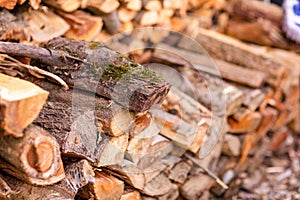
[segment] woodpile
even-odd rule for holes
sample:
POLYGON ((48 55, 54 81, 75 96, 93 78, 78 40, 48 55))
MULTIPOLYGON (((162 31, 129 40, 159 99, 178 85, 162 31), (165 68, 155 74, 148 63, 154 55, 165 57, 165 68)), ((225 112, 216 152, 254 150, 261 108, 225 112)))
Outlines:
POLYGON ((266 153, 272 154, 285 147, 286 141, 300 131, 300 66, 299 45, 287 39, 281 30, 282 8, 261 1, 227 0, 99 0, 16 1, 0 1, 0 54, 0 199, 119 199, 126 200, 208 199, 213 195, 225 198, 231 198, 243 184, 238 176, 243 172, 253 172, 262 162, 266 153), (153 25, 153 28, 134 29, 153 25), (113 34, 127 31, 112 38, 113 34))

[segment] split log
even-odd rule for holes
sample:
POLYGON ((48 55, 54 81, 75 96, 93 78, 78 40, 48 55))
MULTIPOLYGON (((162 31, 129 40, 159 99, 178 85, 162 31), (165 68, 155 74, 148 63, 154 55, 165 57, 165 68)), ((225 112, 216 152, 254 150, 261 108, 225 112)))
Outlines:
POLYGON ((254 1, 240 0, 236 0, 238 1, 234 1, 233 6, 232 14, 235 15, 242 17, 249 20, 254 20, 258 18, 260 18, 267 19, 271 21, 279 27, 281 27, 281 25, 283 18, 284 13, 282 8, 274 4, 269 3, 261 1, 254 1))
POLYGON ((143 7, 147 10, 154 11, 158 11, 162 10, 162 2, 158 0, 143 0, 143 7))
POLYGON ((92 167, 88 162, 87 160, 80 160, 82 161, 75 162, 70 164, 65 167, 66 174, 66 178, 62 181, 54 186, 60 187, 65 189, 66 193, 74 199, 79 190, 88 184, 91 183, 95 182, 95 180, 94 175, 95 177, 94 171, 92 167))
POLYGON ((34 125, 30 125, 24 132, 24 136, 20 138, 14 138, 10 136, 6 136, 1 133, 0 135, 1 147, 0 156, 3 158, 0 164, 0 168, 6 172, 30 184, 39 185, 49 185, 58 182, 64 178, 64 172, 62 163, 60 155, 59 146, 54 138, 48 133, 42 129, 34 125), (3 162, 4 158, 7 162, 3 162))
POLYGON ((219 59, 214 59, 215 64, 216 62, 217 67, 220 71, 223 78, 233 82, 249 86, 255 88, 256 88, 260 87, 263 83, 266 75, 262 72, 252 69, 248 69, 219 59))
POLYGON ((105 25, 106 29, 108 33, 113 34, 117 33, 121 27, 121 24, 116 11, 113 12, 101 15, 105 25))
POLYGON ((229 134, 226 134, 224 137, 224 142, 222 148, 222 153, 228 156, 238 156, 240 155, 241 145, 240 139, 237 136, 229 134))
POLYGON ((129 142, 126 153, 128 159, 135 163, 139 163, 140 159, 145 156, 145 154, 149 153, 148 150, 153 142, 155 138, 159 133, 160 130, 159 129, 153 120, 151 120, 150 125, 146 128, 140 133, 139 134, 132 137, 129 142))
POLYGON ((260 124, 262 119, 262 115, 258 112, 253 112, 248 115, 243 119, 241 121, 237 122, 231 118, 228 119, 228 122, 230 126, 230 132, 233 133, 245 133, 252 132, 256 130, 260 124))
POLYGON ((155 196, 164 195, 168 193, 172 188, 172 184, 168 178, 167 177, 167 176, 162 173, 161 173, 149 182, 145 184, 145 187, 143 191, 142 192, 147 195, 151 196, 155 196))
POLYGON ((169 174, 168 178, 173 181, 180 184, 183 184, 187 178, 190 171, 192 167, 192 163, 188 161, 182 161, 178 163, 171 169, 171 170, 169 174))
POLYGON ((10 187, 2 175, 0 175, 0 199, 6 199, 11 196, 15 193, 10 187))
POLYGON ((145 186, 145 177, 143 171, 134 164, 131 162, 127 160, 124 160, 124 163, 120 165, 112 165, 107 167, 107 168, 112 175, 121 179, 122 180, 123 180, 128 184, 139 190, 143 190, 145 186))
POLYGON ((119 6, 121 4, 117 1, 119 0, 100 0, 102 1, 94 0, 86 0, 81 3, 81 8, 85 9, 86 8, 90 10, 96 14, 106 13, 110 13, 114 12, 119 6))
POLYGON ((70 13, 58 12, 60 16, 62 16, 70 26, 70 28, 65 34, 65 36, 72 39, 89 41, 93 40, 96 36, 101 30, 103 25, 102 18, 97 16, 93 16, 86 12, 79 10, 76 11, 72 13, 70 13))
POLYGON ((52 6, 61 10, 65 12, 73 12, 79 8, 80 8, 81 4, 81 0, 77 0, 73 1, 74 0, 43 0, 43 4, 44 3, 48 5, 52 6))
POLYGON ((149 26, 157 24, 159 20, 159 16, 157 11, 143 11, 139 12, 135 19, 138 24, 142 26, 149 26))
POLYGON ((251 22, 237 21, 231 20, 228 24, 227 28, 226 29, 226 34, 246 42, 253 42, 251 43, 267 46, 275 47, 285 49, 289 49, 289 42, 288 40, 284 38, 283 31, 281 31, 279 27, 275 25, 270 21, 263 19, 258 19, 257 21, 251 22))
POLYGON ((0 42, 0 52, 4 53, 33 58, 42 63, 48 64, 48 70, 53 73, 59 75, 70 85, 76 88, 90 91, 102 96, 112 99, 123 106, 137 112, 148 110, 154 104, 160 103, 167 93, 170 87, 170 85, 157 76, 153 71, 134 62, 100 43, 69 40, 62 38, 57 38, 50 41, 47 45, 47 49, 43 48, 26 45, 0 42))
POLYGON ((160 160, 159 160, 155 162, 148 167, 143 170, 143 171, 145 178, 145 182, 147 183, 149 182, 162 173, 166 170, 167 166, 167 165, 160 160))
POLYGON ((27 12, 23 13, 25 21, 27 21, 29 34, 31 35, 34 40, 34 41, 41 42, 45 42, 55 37, 61 36, 69 30, 70 28, 69 24, 62 18, 61 17, 50 10, 45 11, 39 10, 30 10, 27 12))
POLYGON ((183 197, 187 199, 194 200, 201 198, 205 191, 205 190, 209 190, 214 183, 214 180, 210 177, 206 175, 202 174, 200 174, 198 175, 189 177, 189 179, 181 186, 180 187, 180 193, 183 197))
POLYGON ((247 45, 247 44, 235 39, 225 35, 209 30, 199 28, 194 30, 190 29, 189 33, 196 36, 196 40, 212 55, 220 59, 237 64, 243 66, 261 71, 267 74, 267 82, 276 85, 287 72, 286 66, 281 62, 275 59, 271 54, 266 52, 270 51, 265 48, 261 47, 247 45))
POLYGON ((14 78, 0 73, 0 121, 1 127, 5 130, 4 134, 10 135, 14 137, 22 137, 24 128, 31 124, 38 115, 48 96, 48 92, 33 84, 27 81, 22 80, 18 78, 14 78))
POLYGON ((88 199, 92 198, 96 200, 108 199, 115 200, 120 199, 123 193, 124 189, 124 182, 110 175, 100 171, 95 171, 94 181, 93 182, 88 184, 79 191, 78 195, 83 198, 88 199))
POLYGON ((57 186, 57 184, 48 186, 46 187, 40 187, 31 185, 7 175, 2 175, 0 179, 2 179, 1 183, 1 184, 5 184, 0 186, 5 190, 6 195, 1 198, 1 192, 0 194, 0 198, 3 199, 35 199, 51 200, 56 199, 65 200, 69 200, 73 199, 72 197, 65 188, 57 186))
POLYGON ((117 10, 119 20, 124 23, 124 22, 128 22, 133 20, 137 14, 137 11, 126 9, 128 8, 122 7, 118 9, 118 12, 117 10))
POLYGON ((55 85, 44 81, 39 83, 40 86, 50 91, 49 100, 41 111, 39 116, 34 123, 40 125, 50 132, 56 138, 60 145, 62 153, 67 156, 83 157, 92 162, 94 166, 101 166, 111 164, 117 164, 123 161, 124 156, 128 141, 128 133, 132 122, 130 113, 127 112, 111 101, 103 98, 97 97, 81 91, 64 91, 55 85), (110 134, 116 137, 110 137, 105 134, 110 134))
MULTIPOLYGON (((0 40, 15 41, 29 41, 30 39, 30 37, 27 31, 26 32, 25 24, 24 20, 19 17, 15 16, 5 9, 2 9, 0 12, 0 28, 1 26, 0 35, 0 40)), ((11 1, 5 1, 8 2, 13 2, 11 1)))
POLYGON ((14 9, 14 8, 16 5, 18 1, 18 0, 7 1, 3 0, 1 1, 0 2, 0 6, 1 8, 5 8, 10 10, 14 9))
POLYGON ((156 197, 159 199, 157 200, 177 200, 179 196, 179 192, 178 187, 176 184, 172 184, 172 188, 169 192, 164 195, 156 197))
POLYGON ((156 135, 153 140, 150 146, 141 158, 138 163, 138 167, 143 170, 147 168, 151 165, 157 161, 158 161, 170 153, 173 149, 173 145, 171 141, 164 137, 160 135, 156 135))
POLYGON ((141 197, 139 192, 135 190, 126 190, 126 188, 123 194, 120 199, 121 200, 141 200, 141 197))
POLYGON ((126 3, 125 4, 126 7, 131 10, 140 11, 142 8, 142 0, 125 0, 126 3))

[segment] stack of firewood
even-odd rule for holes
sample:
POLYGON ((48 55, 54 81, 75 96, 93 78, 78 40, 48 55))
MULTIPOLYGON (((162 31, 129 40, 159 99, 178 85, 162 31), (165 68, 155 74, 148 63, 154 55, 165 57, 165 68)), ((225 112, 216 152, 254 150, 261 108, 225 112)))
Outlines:
POLYGON ((2 1, 1 6, 14 11, 0 10, 0 40, 34 44, 49 41, 36 51, 29 46, 14 46, 10 43, 1 43, 0 78, 0 98, 1 146, 0 157, 1 183, 0 198, 9 199, 125 199, 208 199, 211 194, 228 197, 234 194, 242 183, 235 180, 240 172, 254 170, 262 161, 266 152, 273 153, 284 147, 285 141, 300 130, 299 82, 300 72, 300 56, 292 51, 299 52, 299 45, 287 40, 280 29, 283 13, 279 7, 259 1, 191 0, 172 1, 134 0, 41 1, 2 1), (58 35, 74 39, 104 41, 112 34, 144 26, 160 26, 185 33, 202 45, 212 58, 213 63, 203 50, 186 38, 175 32, 152 28, 123 34, 107 42, 114 50, 125 53, 139 63, 133 61, 101 44, 59 38, 50 40, 58 35), (35 68, 28 64, 35 64, 44 70, 35 68), (139 64, 155 63, 145 67, 139 64), (241 41, 249 42, 264 46, 249 44, 241 41), (153 71, 172 84, 167 83, 153 71), (224 80, 220 85, 220 74, 224 80), (163 63, 167 68, 156 63, 163 63), (53 80, 63 85, 54 84, 53 80))

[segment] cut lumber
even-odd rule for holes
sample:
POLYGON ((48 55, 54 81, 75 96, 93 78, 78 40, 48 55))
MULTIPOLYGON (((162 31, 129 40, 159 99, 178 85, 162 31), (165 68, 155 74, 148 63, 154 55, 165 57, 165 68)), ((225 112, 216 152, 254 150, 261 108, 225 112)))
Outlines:
POLYGON ((29 27, 28 28, 29 33, 35 41, 40 42, 45 42, 55 37, 61 36, 67 32, 70 28, 69 24, 61 17, 50 10, 30 10, 28 11, 23 13, 25 21, 26 21, 29 27))
POLYGON ((22 137, 24 128, 31 124, 38 115, 44 104, 48 96, 48 92, 33 84, 27 81, 16 78, 11 77, 0 73, 0 121, 1 127, 5 130, 4 134, 10 135, 16 137, 22 137))
POLYGON ((267 19, 271 21, 279 27, 281 27, 281 25, 283 18, 284 12, 282 8, 274 4, 268 3, 267 2, 254 0, 255 1, 239 0, 235 0, 237 1, 233 1, 233 7, 232 14, 238 16, 243 17, 249 20, 254 20, 258 18, 260 18, 267 19))
POLYGON ((99 171, 95 171, 94 181, 88 184, 81 189, 78 194, 80 197, 88 199, 92 198, 96 200, 103 200, 107 199, 116 200, 120 199, 123 193, 124 189, 124 182, 116 178, 115 177, 104 172, 99 171))
POLYGON ((70 0, 43 0, 43 4, 44 3, 48 5, 52 6, 61 10, 65 12, 72 12, 78 9, 79 7, 80 9, 81 4, 81 0, 74 0, 76 1, 70 0))
MULTIPOLYGON (((24 20, 19 17, 14 15, 7 10, 6 9, 2 9, 0 12, 0 28, 1 26, 0 35, 0 40, 15 41, 29 41, 30 39, 30 37, 25 27, 26 27, 24 20)), ((14 2, 12 1, 5 1, 8 2, 14 2)))
POLYGON ((65 80, 70 85, 79 89, 90 91, 102 96, 112 99, 123 106, 137 112, 141 112, 149 109, 152 105, 161 103, 170 88, 170 84, 166 83, 162 78, 158 76, 151 70, 131 60, 112 50, 101 43, 70 40, 63 38, 56 38, 47 43, 47 48, 35 47, 29 45, 25 45, 5 42, 0 42, 0 52, 10 54, 32 58, 42 63, 48 64, 48 70, 53 73, 58 75, 65 80))
POLYGON ((260 124, 262 119, 262 115, 258 112, 253 112, 248 115, 243 119, 241 121, 237 122, 231 118, 228 118, 228 122, 230 126, 230 132, 233 133, 245 133, 252 132, 256 130, 260 124))
POLYGON ((20 138, 15 138, 10 136, 6 136, 1 133, 0 138, 1 143, 0 150, 1 161, 0 166, 1 169, 9 174, 14 176, 30 184, 39 185, 49 185, 57 182, 62 180, 65 176, 61 159, 60 155, 59 146, 54 138, 48 133, 44 130, 34 125, 30 125, 29 127, 24 130, 24 136, 20 138), (6 162, 2 161, 6 159, 6 162))
POLYGON ((65 34, 65 36, 72 39, 89 41, 93 40, 96 36, 101 30, 103 25, 102 18, 97 16, 93 16, 90 14, 86 12, 79 10, 76 11, 72 13, 70 13, 58 12, 60 16, 62 16, 70 26, 70 28, 65 34))

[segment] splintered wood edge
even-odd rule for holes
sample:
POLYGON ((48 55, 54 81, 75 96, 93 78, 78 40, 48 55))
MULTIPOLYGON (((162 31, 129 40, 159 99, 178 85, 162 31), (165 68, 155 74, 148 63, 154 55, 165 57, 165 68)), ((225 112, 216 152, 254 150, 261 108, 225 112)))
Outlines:
POLYGON ((4 119, 1 124, 6 131, 5 133, 16 137, 20 137, 23 135, 22 131, 37 117, 45 102, 48 96, 49 92, 44 90, 32 83, 21 79, 12 77, 0 73, 0 104, 2 108, 0 111, 4 115, 4 119))

